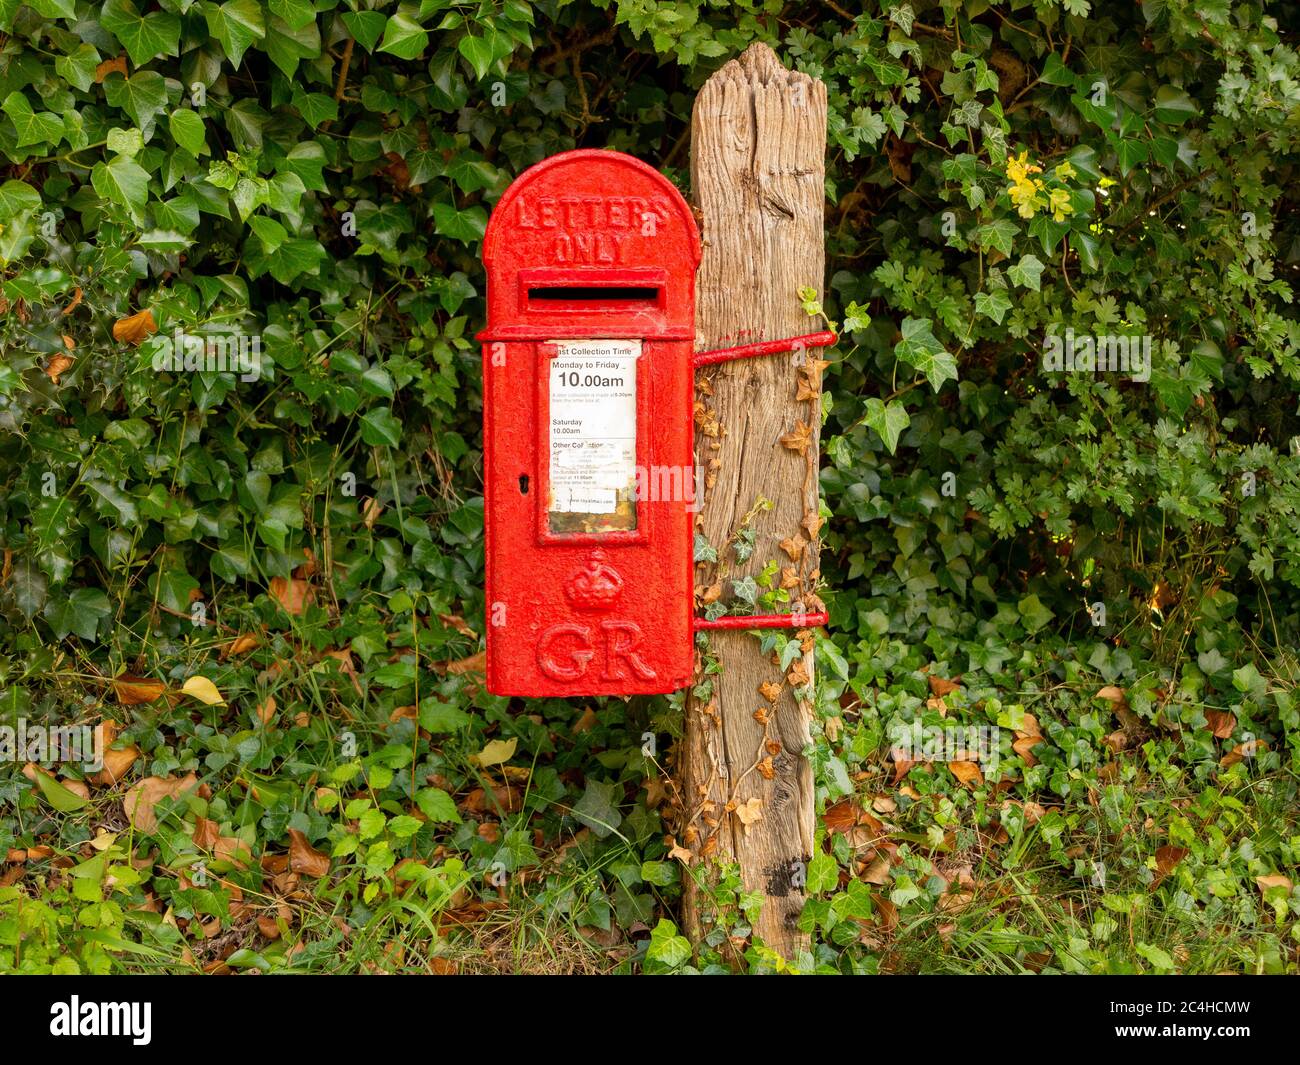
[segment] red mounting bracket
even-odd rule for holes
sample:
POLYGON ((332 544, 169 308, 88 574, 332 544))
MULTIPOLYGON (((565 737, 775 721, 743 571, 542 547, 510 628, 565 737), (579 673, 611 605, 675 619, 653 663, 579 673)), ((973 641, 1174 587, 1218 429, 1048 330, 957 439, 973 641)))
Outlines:
MULTIPOLYGON (((740 346, 696 353, 693 358, 693 364, 696 368, 744 358, 831 346, 838 340, 837 335, 831 331, 822 331, 817 333, 771 341, 762 341, 740 346)), ((726 615, 713 619, 694 617, 694 630, 737 630, 783 628, 811 628, 828 625, 829 617, 827 611, 808 613, 744 615, 726 615)))

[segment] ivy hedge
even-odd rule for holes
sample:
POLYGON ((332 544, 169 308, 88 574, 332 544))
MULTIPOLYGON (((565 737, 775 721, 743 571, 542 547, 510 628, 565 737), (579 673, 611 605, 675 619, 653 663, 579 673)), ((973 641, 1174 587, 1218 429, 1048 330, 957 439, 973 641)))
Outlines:
MULTIPOLYGON (((961 679, 942 712, 1021 733, 1035 715, 1039 753, 976 785, 922 766, 904 782, 917 841, 972 843, 993 819, 1023 830, 1027 803, 1049 806, 1043 842, 1067 876, 1084 876, 1068 838, 1130 821, 1151 778, 1218 795, 1262 775, 1293 801, 1299 722, 1292 697, 1300 632, 1300 328, 1291 301, 1300 258, 1298 5, 1212 0, 959 0, 861 5, 675 0, 267 0, 0 0, 0 706, 5 720, 113 720, 136 761, 96 802, 137 780, 199 774, 213 794, 160 830, 161 870, 77 903, 152 892, 198 920, 214 891, 165 875, 197 854, 195 815, 261 854, 301 840, 330 854, 355 921, 381 911, 395 864, 445 845, 456 858, 420 865, 426 898, 460 904, 470 871, 543 867, 534 837, 613 819, 636 846, 586 879, 544 898, 583 926, 626 928, 672 912, 675 870, 640 733, 676 731, 673 701, 514 704, 484 695, 471 668, 483 632, 480 356, 484 279, 478 251, 491 206, 521 169, 565 148, 608 147, 636 154, 688 189, 689 109, 703 79, 756 40, 829 86, 826 312, 843 334, 825 375, 823 580, 832 623, 821 645, 817 771, 824 806, 900 784, 880 762, 892 725, 936 718, 934 678, 961 679), (464 795, 484 780, 488 738, 514 743, 501 763, 532 781, 496 837, 475 831, 464 795), (171 694, 197 673, 213 679, 223 701, 176 704, 171 694), (1094 368, 1099 353, 1129 353, 1127 368, 1094 368), (360 750, 338 752, 340 728, 361 736, 360 750), (360 772, 375 805, 353 809, 360 772)), ((943 892, 906 840, 889 888, 861 888, 844 835, 830 829, 810 886, 827 896, 806 913, 820 964, 849 970, 882 964, 865 915, 935 906, 943 892)), ((1294 946, 1295 893, 1254 887, 1300 854, 1293 813, 1252 856, 1237 852, 1233 828, 1207 853, 1164 826, 1189 859, 1171 876, 1205 920, 1268 924, 1294 946)), ((57 827, 71 848, 93 835, 91 818, 51 810, 40 779, 0 767, 0 843, 29 848, 57 827)), ((329 965, 339 943, 328 927, 300 953, 253 950, 243 964, 329 965)), ((1128 965, 1086 934, 1051 964, 1084 969, 1128 965)), ((636 958, 669 969, 683 962, 667 924, 636 958)), ((175 927, 95 912, 170 952, 175 927)), ((112 950, 81 944, 78 964, 103 969, 112 950)), ((1154 947, 1131 964, 1176 967, 1180 956, 1154 947)), ((1152 866, 1139 854, 1130 871, 1144 893, 1152 866)))

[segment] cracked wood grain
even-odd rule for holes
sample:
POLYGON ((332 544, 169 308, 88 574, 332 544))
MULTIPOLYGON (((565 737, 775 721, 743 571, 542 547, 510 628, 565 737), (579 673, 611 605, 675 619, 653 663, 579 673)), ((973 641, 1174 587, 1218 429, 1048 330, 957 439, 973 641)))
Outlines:
MULTIPOLYGON (((819 326, 803 313, 797 293, 802 286, 823 293, 824 171, 827 97, 823 83, 784 68, 771 49, 757 43, 708 79, 696 99, 692 127, 692 185, 702 220, 704 251, 697 282, 696 349, 703 350, 809 333, 819 326)), ((738 862, 745 890, 767 896, 754 933, 789 959, 808 946, 796 923, 804 902, 803 877, 813 846, 814 804, 812 769, 803 754, 810 740, 810 706, 797 702, 779 669, 751 633, 713 631, 709 642, 722 667, 709 703, 688 697, 680 772, 686 809, 677 840, 704 863, 738 862), (733 810, 758 798, 761 818, 746 826, 733 810), (770 682, 782 685, 774 703, 759 692, 760 686, 770 682)), ((761 497, 774 503, 752 519, 757 535, 751 559, 740 565, 727 550, 728 579, 758 574, 771 559, 796 567, 800 583, 790 594, 812 609, 819 550, 815 536, 796 562, 781 552, 779 542, 799 534, 805 516, 817 513, 818 398, 796 400, 801 359, 819 357, 815 352, 749 358, 701 371, 697 397, 722 430, 714 437, 700 428, 696 435, 697 461, 710 471, 698 527, 716 548, 726 543, 761 497), (802 422, 812 425, 811 442, 803 455, 779 442, 802 422)), ((687 876, 683 914, 688 934, 696 940, 708 931, 709 899, 687 876)), ((812 678, 812 654, 803 655, 803 668, 812 678)), ((696 583, 717 579, 701 567, 696 583)))

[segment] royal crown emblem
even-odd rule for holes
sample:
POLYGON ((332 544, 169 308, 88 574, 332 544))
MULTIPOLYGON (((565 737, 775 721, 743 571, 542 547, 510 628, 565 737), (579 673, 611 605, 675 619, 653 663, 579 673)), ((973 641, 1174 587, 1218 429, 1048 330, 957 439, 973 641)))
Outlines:
POLYGON ((564 586, 566 598, 575 609, 583 611, 608 611, 613 607, 622 593, 624 581, 618 571, 608 563, 605 553, 600 550, 595 550, 584 567, 573 574, 564 586))

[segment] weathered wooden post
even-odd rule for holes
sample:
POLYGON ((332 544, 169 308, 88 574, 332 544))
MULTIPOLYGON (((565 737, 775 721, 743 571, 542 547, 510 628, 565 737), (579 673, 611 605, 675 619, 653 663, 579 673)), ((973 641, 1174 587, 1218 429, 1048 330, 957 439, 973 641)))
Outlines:
MULTIPOLYGON (((806 75, 785 69, 768 46, 756 43, 709 78, 696 99, 692 124, 692 182, 703 233, 703 258, 697 278, 696 350, 721 348, 807 334, 811 325, 797 294, 804 287, 822 294, 824 266, 824 162, 827 110, 825 85, 806 75)), ((814 792, 811 768, 803 753, 810 741, 812 641, 807 629, 785 631, 802 642, 802 653, 783 670, 751 631, 710 631, 708 655, 720 666, 709 697, 687 699, 684 750, 678 755, 683 807, 678 844, 692 854, 684 901, 685 930, 695 941, 708 932, 711 914, 707 887, 717 863, 738 863, 744 889, 767 897, 754 932, 769 946, 791 960, 808 943, 797 927, 813 845, 814 792)), ((821 352, 811 349, 723 363, 696 372, 696 459, 705 469, 706 491, 697 526, 719 558, 696 566, 697 593, 704 602, 733 595, 732 580, 759 576, 773 559, 779 563, 775 584, 788 590, 794 611, 818 611, 818 476, 821 352), (736 552, 737 537, 748 544, 747 527, 754 531, 752 553, 736 552)))

